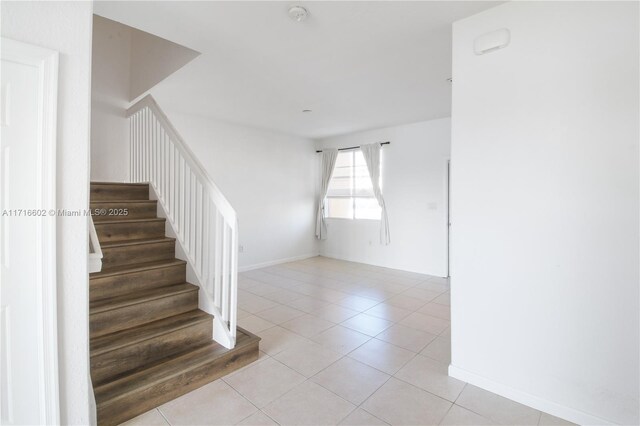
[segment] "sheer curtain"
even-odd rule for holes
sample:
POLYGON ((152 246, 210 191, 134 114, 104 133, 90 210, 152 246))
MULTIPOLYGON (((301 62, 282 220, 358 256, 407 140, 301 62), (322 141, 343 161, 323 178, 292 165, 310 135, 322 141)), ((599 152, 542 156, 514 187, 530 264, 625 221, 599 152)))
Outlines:
POLYGON ((380 187, 380 153, 381 145, 378 143, 372 144, 362 145, 361 148, 371 179, 374 194, 381 209, 380 243, 386 245, 390 244, 390 237, 388 217, 384 200, 380 187))
POLYGON ((317 239, 326 239, 327 230, 324 215, 324 201, 326 197, 330 181, 332 176, 338 153, 337 149, 334 148, 330 149, 324 149, 322 152, 322 163, 321 168, 322 176, 320 192, 318 200, 318 207, 316 221, 316 229, 315 233, 317 239))

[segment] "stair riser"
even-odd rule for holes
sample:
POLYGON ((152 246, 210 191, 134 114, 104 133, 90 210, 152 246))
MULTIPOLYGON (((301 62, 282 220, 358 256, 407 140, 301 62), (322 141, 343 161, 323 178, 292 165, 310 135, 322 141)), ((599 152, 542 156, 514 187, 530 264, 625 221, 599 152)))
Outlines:
POLYGON ((258 359, 258 341, 235 352, 230 352, 228 356, 222 357, 212 362, 187 371, 181 374, 139 390, 105 404, 97 403, 97 419, 99 425, 116 425, 125 421, 209 383, 258 359))
POLYGON ((100 242, 120 241, 130 239, 138 239, 164 237, 165 233, 165 221, 150 221, 148 222, 135 222, 102 224, 99 222, 95 224, 96 232, 100 242))
POLYGON ((103 268, 108 268, 116 266, 133 265, 131 264, 173 259, 175 255, 175 241, 165 241, 155 243, 130 245, 124 246, 102 248, 103 254, 103 259, 102 264, 103 268))
POLYGON ((93 220, 95 223, 106 220, 131 219, 138 219, 153 218, 157 217, 157 201, 149 201, 147 202, 91 202, 90 205, 93 220), (103 209, 106 210, 105 214, 100 214, 99 210, 103 209))
POLYGON ((212 320, 204 321, 121 348, 102 354, 91 357, 91 373, 94 386, 98 385, 111 377, 150 364, 163 358, 171 356, 209 342, 212 340, 213 326, 212 320))
POLYGON ((176 294, 161 298, 110 310, 98 313, 92 313, 90 316, 90 337, 92 338, 144 324, 192 310, 197 309, 198 305, 198 294, 197 290, 176 294))
POLYGON ((98 201, 125 200, 149 200, 149 189, 148 185, 137 185, 115 184, 90 184, 90 198, 91 202, 98 201))
POLYGON ((94 301, 114 297, 120 296, 134 292, 146 290, 176 284, 182 283, 186 281, 186 264, 182 264, 173 266, 135 272, 119 275, 90 279, 90 301, 94 301))

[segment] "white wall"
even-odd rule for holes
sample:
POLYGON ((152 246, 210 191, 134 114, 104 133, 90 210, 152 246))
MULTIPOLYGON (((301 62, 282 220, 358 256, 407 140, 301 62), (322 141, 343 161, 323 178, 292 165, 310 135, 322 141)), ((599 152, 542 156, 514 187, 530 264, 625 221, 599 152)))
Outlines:
POLYGON ((363 220, 327 219, 328 238, 319 243, 321 255, 352 261, 440 276, 447 276, 447 163, 450 151, 450 119, 447 118, 362 132, 320 140, 317 147, 346 147, 389 140, 392 144, 382 147, 382 188, 389 217, 391 237, 391 245, 385 246, 380 244, 379 221, 363 220))
POLYGON ((450 371, 454 376, 576 422, 638 424, 639 374, 639 146, 639 31, 637 2, 511 2, 455 23, 453 53, 452 172, 452 366, 450 371), (505 49, 477 57, 473 51, 474 38, 502 27, 511 30, 511 44, 505 49))
POLYGON ((129 146, 128 123, 125 117, 125 112, 129 104, 132 33, 131 28, 113 21, 94 15, 93 38, 91 113, 91 181, 124 182, 128 179, 129 146))
POLYGON ((108 19, 95 15, 93 28, 91 140, 91 154, 92 160, 91 181, 126 182, 129 178, 129 127, 125 112, 131 104, 132 99, 143 93, 199 55, 195 51, 153 35, 108 19))
MULTIPOLYGON (((49 48, 60 52, 58 98, 57 147, 57 208, 74 210, 88 208, 89 181, 89 141, 92 2, 1 2, 1 35, 5 37, 49 48)), ((89 373, 88 310, 88 271, 87 267, 88 239, 87 221, 85 217, 59 217, 57 221, 57 263, 59 356, 61 424, 84 424, 95 423, 95 414, 89 373)))
MULTIPOLYGON (((165 110, 169 118, 185 141, 237 212, 239 223, 239 243, 245 249, 239 255, 239 268, 244 269, 291 259, 317 255, 317 248, 314 236, 314 215, 316 172, 314 145, 310 140, 269 131, 228 124, 208 118, 182 114, 165 110)), ((158 97, 158 103, 163 109, 169 104, 158 97)))

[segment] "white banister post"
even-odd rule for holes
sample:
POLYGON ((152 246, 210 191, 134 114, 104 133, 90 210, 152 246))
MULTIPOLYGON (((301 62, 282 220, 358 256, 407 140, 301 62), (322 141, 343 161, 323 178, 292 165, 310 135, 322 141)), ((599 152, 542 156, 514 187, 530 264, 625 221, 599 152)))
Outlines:
POLYGON ((234 344, 235 344, 237 321, 237 291, 238 285, 237 281, 238 269, 238 240, 239 240, 237 219, 235 219, 232 225, 232 237, 231 260, 232 269, 230 291, 231 291, 230 310, 230 328, 234 344))

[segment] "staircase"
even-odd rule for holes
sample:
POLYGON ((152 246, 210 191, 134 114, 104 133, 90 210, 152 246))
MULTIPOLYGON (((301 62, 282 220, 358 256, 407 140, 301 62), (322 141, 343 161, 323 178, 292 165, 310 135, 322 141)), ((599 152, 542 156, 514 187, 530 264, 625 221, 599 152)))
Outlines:
POLYGON ((237 327, 235 347, 228 349, 213 340, 213 317, 198 309, 199 287, 186 282, 187 262, 175 258, 175 238, 165 237, 165 219, 157 217, 157 201, 149 200, 149 184, 91 183, 91 206, 95 228, 103 255, 101 271, 90 275, 90 347, 91 373, 96 401, 98 423, 106 425, 118 424, 212 381, 256 360, 258 356, 259 337, 237 327), (99 209, 106 210, 108 214, 94 214, 99 209))

